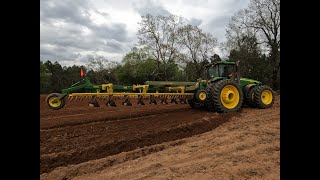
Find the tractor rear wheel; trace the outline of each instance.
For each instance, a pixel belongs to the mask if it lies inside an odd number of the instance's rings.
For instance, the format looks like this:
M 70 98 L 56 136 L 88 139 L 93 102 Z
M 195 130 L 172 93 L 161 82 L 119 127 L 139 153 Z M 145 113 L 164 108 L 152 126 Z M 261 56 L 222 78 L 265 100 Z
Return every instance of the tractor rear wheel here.
M 256 87 L 256 86 L 252 87 L 251 87 L 245 95 L 245 103 L 249 105 L 251 107 L 256 107 L 257 105 L 254 100 L 254 94 Z
M 272 107 L 272 106 L 274 102 L 274 93 L 272 89 L 268 86 L 264 85 L 262 85 L 255 88 L 254 95 L 254 101 L 258 108 L 259 108 L 263 109 Z
M 213 85 L 213 88 L 211 88 L 211 95 L 209 96 L 211 100 L 211 102 L 209 102 L 212 107 L 213 104 L 215 111 L 216 111 L 220 113 L 230 112 L 234 112 L 239 110 L 241 108 L 243 100 L 243 93 L 239 85 L 235 82 L 229 79 L 226 79 L 219 81 Z
M 56 103 L 52 102 L 58 97 L 62 95 L 58 93 L 51 93 L 53 94 L 49 94 L 46 99 L 46 103 L 50 109 L 54 110 L 58 110 L 64 107 L 65 103 L 65 99 L 63 98 L 59 100 L 58 99 Z

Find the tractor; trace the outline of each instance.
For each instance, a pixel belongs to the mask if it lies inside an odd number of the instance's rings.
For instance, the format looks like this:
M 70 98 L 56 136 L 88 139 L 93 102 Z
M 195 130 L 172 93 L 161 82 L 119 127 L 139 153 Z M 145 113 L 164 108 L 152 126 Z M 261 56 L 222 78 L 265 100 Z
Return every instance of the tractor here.
M 272 106 L 274 102 L 274 91 L 269 87 L 256 80 L 245 78 L 240 78 L 240 71 L 239 62 L 217 61 L 206 65 L 206 76 L 208 80 L 203 80 L 199 79 L 198 83 L 198 87 L 193 98 L 188 100 L 188 102 L 192 108 L 201 107 L 205 107 L 209 111 L 223 112 L 227 112 L 238 111 L 244 103 L 252 107 L 262 108 L 260 109 L 268 108 Z

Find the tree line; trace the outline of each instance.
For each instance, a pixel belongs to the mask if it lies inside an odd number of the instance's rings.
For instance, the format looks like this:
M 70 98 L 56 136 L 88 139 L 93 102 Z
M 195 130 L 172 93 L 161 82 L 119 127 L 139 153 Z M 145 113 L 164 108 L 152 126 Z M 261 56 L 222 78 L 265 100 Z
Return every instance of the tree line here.
M 255 79 L 273 87 L 275 90 L 280 88 L 280 4 L 279 0 L 251 0 L 248 7 L 239 11 L 233 15 L 226 30 L 226 35 L 227 41 L 222 44 L 218 44 L 218 40 L 211 33 L 205 32 L 199 27 L 194 25 L 189 24 L 181 17 L 175 15 L 163 16 L 154 16 L 150 15 L 142 16 L 137 35 L 139 41 L 131 51 L 127 53 L 121 61 L 111 61 L 103 57 L 93 57 L 88 59 L 88 63 L 83 67 L 90 78 L 95 84 L 110 83 L 127 85 L 138 84 L 142 84 L 148 80 L 175 81 L 195 81 L 199 78 L 204 78 L 205 65 L 209 63 L 215 58 L 221 59 L 214 51 L 215 48 L 221 48 L 228 54 L 227 58 L 221 60 L 232 61 L 240 61 L 241 76 L 245 77 Z M 63 67 L 57 62 L 52 63 L 49 61 L 44 62 L 40 60 L 40 93 L 57 92 L 80 80 L 80 66 Z

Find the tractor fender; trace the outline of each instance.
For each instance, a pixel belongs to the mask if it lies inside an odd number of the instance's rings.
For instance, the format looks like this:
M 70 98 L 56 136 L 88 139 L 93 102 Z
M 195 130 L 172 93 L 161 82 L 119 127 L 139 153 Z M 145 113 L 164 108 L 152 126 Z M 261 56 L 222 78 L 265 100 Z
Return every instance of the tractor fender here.
M 214 78 L 209 81 L 211 84 L 216 83 L 221 80 L 226 79 L 225 77 L 216 77 Z

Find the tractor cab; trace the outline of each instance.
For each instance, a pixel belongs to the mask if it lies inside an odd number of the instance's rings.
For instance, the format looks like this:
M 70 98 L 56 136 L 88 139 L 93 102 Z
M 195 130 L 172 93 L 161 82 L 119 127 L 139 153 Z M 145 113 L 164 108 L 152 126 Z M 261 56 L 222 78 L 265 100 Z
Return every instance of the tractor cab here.
M 227 62 L 221 61 L 217 61 L 212 63 L 211 63 L 206 66 L 207 74 L 207 78 L 213 81 L 219 80 L 222 79 L 235 79 L 239 73 L 237 73 L 238 69 L 235 62 Z

